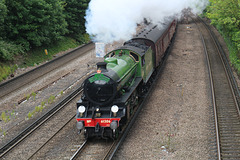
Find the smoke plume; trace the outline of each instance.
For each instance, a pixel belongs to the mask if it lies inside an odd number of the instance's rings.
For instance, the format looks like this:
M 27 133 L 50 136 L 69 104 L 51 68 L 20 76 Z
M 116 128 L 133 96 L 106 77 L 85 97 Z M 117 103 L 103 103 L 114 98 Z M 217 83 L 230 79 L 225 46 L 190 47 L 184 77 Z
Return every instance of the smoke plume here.
M 126 40 L 130 39 L 133 34 L 135 34 L 137 25 L 143 22 L 144 18 L 151 22 L 155 24 L 163 23 L 166 18 L 174 16 L 180 18 L 182 10 L 186 8 L 191 8 L 192 13 L 197 14 L 201 13 L 205 8 L 208 3 L 208 0 L 146 0 L 90 0 L 89 7 L 86 12 L 86 29 L 87 33 L 91 35 L 93 41 L 108 43 L 115 41 L 122 40 Z

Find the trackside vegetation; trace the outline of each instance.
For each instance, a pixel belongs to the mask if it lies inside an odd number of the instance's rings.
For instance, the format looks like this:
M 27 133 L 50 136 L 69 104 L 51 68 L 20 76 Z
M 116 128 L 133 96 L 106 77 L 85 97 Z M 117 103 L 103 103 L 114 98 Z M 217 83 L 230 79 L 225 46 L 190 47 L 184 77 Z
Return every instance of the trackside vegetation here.
M 58 52 L 72 48 L 89 41 L 89 37 L 85 32 L 85 21 L 84 16 L 90 0 L 18 0 L 0 0 L 0 81 L 4 79 L 16 68 L 13 64 L 20 59 L 22 60 L 25 66 L 37 64 L 45 60 L 49 59 Z M 44 56 L 44 50 L 48 49 L 48 57 Z
M 230 53 L 229 58 L 231 62 L 232 65 L 234 66 L 238 73 L 239 76 L 240 74 L 240 23 L 240 1 L 232 0 L 226 0 L 222 1 L 216 0 L 209 0 L 210 4 L 207 8 L 206 16 L 210 19 L 211 19 L 211 24 L 213 24 L 220 32 L 223 36 L 228 46 L 229 51 Z

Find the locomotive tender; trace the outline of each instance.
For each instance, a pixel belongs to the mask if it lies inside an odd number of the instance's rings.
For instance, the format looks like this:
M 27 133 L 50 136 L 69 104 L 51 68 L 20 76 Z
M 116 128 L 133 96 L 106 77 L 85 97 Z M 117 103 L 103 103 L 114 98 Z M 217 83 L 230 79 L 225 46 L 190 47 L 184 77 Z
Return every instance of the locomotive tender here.
M 104 58 L 104 62 L 97 63 L 97 72 L 89 76 L 84 82 L 83 90 L 84 90 L 82 97 L 77 103 L 77 113 L 76 117 L 77 121 L 77 128 L 80 133 L 83 129 L 86 138 L 92 137 L 113 138 L 117 138 L 118 135 L 128 122 L 138 105 L 138 101 L 142 95 L 143 96 L 152 75 L 159 66 L 175 32 L 177 23 L 175 19 L 167 24 L 164 25 L 160 28 L 152 25 L 148 26 L 148 29 L 144 29 L 130 41 L 125 42 L 123 46 L 106 54 Z

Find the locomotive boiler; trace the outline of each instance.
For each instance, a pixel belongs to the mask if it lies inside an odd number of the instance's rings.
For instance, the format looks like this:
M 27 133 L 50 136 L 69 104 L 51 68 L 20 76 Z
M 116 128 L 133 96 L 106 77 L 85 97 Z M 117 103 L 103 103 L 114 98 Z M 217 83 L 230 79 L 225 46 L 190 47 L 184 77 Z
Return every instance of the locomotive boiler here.
M 148 26 L 148 29 L 144 29 L 132 39 L 124 43 L 123 46 L 106 54 L 104 58 L 104 62 L 97 63 L 97 71 L 88 77 L 83 84 L 83 94 L 81 98 L 77 103 L 77 113 L 76 117 L 77 121 L 77 128 L 80 132 L 84 131 L 86 138 L 93 137 L 111 138 L 115 139 L 124 128 L 138 106 L 138 102 L 141 97 L 143 97 L 146 90 L 148 88 L 151 77 L 159 66 L 175 32 L 177 22 L 174 20 L 160 27 L 156 26 Z

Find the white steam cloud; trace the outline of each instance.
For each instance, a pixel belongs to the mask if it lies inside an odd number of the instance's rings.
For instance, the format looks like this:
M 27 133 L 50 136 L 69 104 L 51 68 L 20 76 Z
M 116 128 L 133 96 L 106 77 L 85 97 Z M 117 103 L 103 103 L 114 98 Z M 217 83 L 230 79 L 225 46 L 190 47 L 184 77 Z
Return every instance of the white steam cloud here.
M 86 12 L 86 29 L 87 33 L 91 35 L 93 41 L 108 43 L 115 41 L 122 40 L 129 40 L 136 31 L 137 24 L 140 24 L 143 20 L 145 18 L 153 23 L 157 24 L 163 22 L 167 17 L 176 16 L 180 17 L 182 10 L 189 7 L 192 9 L 192 13 L 197 14 L 202 12 L 208 4 L 208 0 L 147 0 L 91 0 L 88 10 Z

